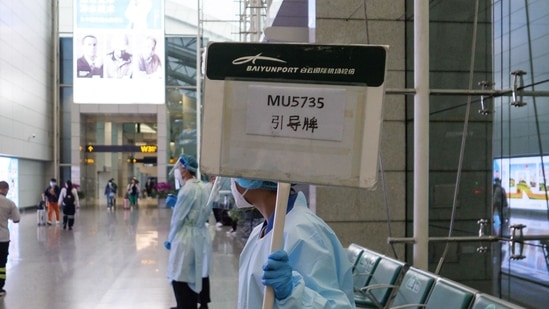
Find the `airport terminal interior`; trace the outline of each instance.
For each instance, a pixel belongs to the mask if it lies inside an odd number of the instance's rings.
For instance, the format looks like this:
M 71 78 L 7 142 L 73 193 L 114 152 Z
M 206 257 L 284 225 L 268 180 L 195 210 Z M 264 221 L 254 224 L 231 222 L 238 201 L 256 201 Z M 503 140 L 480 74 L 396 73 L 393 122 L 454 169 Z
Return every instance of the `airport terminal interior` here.
M 176 306 L 171 286 L 166 276 L 168 252 L 162 245 L 169 231 L 171 208 L 159 208 L 157 202 L 147 198 L 140 200 L 138 208 L 124 210 L 120 200 L 115 210 L 108 212 L 105 205 L 82 205 L 78 211 L 73 230 L 63 229 L 61 224 L 40 227 L 36 223 L 36 211 L 23 212 L 21 223 L 11 228 L 12 238 L 5 290 L 7 295 L 0 300 L 0 308 L 99 308 L 135 309 L 168 308 Z M 237 307 L 238 258 L 245 241 L 235 233 L 229 233 L 231 226 L 216 226 L 213 215 L 209 229 L 213 240 L 214 264 L 211 279 L 211 301 L 209 308 L 217 309 Z
M 373 256 L 422 274 L 473 292 L 462 308 L 485 309 L 501 300 L 501 308 L 546 308 L 549 292 L 549 167 L 549 2 L 542 0 L 426 0 L 195 0 L 1 0 L 0 9 L 0 179 L 10 183 L 9 195 L 23 214 L 20 224 L 9 223 L 10 239 L 5 296 L 0 297 L 0 308 L 148 308 L 170 308 L 177 305 L 167 275 L 168 252 L 163 245 L 169 231 L 172 209 L 165 205 L 166 194 L 178 194 L 172 169 L 182 153 L 198 158 L 198 175 L 206 182 L 210 176 L 274 175 L 304 191 L 311 209 L 334 230 L 356 268 Z M 207 223 L 214 249 L 210 308 L 237 308 L 239 256 L 251 228 L 263 221 L 257 214 L 225 209 L 225 224 L 217 224 L 213 214 Z M 37 224 L 37 207 L 51 178 L 75 183 L 81 201 L 72 231 L 59 225 Z M 312 93 L 341 103 L 311 114 L 255 108 L 256 99 L 265 94 L 267 105 L 290 107 L 290 95 Z M 105 188 L 110 179 L 125 189 L 133 178 L 141 185 L 138 207 L 124 208 L 124 189 L 117 192 L 115 209 L 107 209 Z M 395 288 L 380 308 L 386 308 L 399 297 Z M 391 283 L 404 286 L 405 271 Z M 225 193 L 225 205 L 231 205 L 231 195 Z M 271 86 L 280 96 L 266 95 Z M 317 124 L 324 120 L 330 123 L 329 129 Z M 302 116 L 303 125 L 290 122 Z M 230 220 L 239 217 L 239 225 L 233 226 Z

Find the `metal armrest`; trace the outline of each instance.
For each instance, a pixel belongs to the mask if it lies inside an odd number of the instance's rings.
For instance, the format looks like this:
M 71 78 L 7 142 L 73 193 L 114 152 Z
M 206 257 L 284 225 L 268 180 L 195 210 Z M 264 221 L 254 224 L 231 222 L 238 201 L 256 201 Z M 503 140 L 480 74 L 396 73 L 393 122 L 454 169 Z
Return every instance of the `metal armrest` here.
M 358 275 L 365 276 L 372 276 L 372 273 L 368 272 L 361 272 L 359 273 L 353 273 L 353 276 L 360 276 Z
M 399 309 L 411 307 L 426 307 L 426 304 L 403 304 L 405 305 L 393 306 L 395 307 L 390 307 L 390 309 Z
M 361 288 L 360 291 L 363 293 L 371 293 L 371 290 L 375 289 L 384 288 L 390 289 L 398 287 L 397 285 L 387 284 L 373 284 Z
M 360 292 L 374 303 L 377 308 L 384 308 L 384 305 L 381 304 L 372 293 L 372 290 L 377 289 L 385 288 L 386 289 L 391 289 L 399 287 L 397 285 L 387 284 L 373 284 L 364 287 L 359 290 Z
M 368 277 L 372 277 L 372 273 L 368 272 L 361 272 L 359 273 L 354 273 L 352 274 L 353 278 L 358 277 L 360 276 L 361 278 Z M 354 288 L 355 291 L 357 291 L 360 289 Z M 365 280 L 366 282 L 366 279 Z

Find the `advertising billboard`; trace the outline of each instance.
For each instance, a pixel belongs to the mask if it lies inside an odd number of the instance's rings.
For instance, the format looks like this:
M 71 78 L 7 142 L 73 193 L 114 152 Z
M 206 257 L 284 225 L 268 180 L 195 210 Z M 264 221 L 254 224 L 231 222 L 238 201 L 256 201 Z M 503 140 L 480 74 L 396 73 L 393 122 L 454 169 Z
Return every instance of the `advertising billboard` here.
M 164 29 L 164 0 L 74 0 L 74 27 L 73 31 L 74 69 L 74 102 L 86 104 L 165 104 L 165 58 Z

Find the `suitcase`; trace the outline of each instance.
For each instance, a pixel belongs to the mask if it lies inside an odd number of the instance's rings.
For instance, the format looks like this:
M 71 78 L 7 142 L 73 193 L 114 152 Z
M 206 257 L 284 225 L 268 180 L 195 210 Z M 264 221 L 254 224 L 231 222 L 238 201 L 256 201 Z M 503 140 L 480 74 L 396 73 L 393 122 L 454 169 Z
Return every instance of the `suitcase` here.
M 46 217 L 45 202 L 42 201 L 38 204 L 37 209 L 37 222 L 38 226 L 45 225 L 46 225 Z
M 45 209 L 38 209 L 37 212 L 37 223 L 39 226 L 44 225 L 46 225 L 46 213 Z
M 129 203 L 129 199 L 124 199 L 124 203 L 123 205 L 124 209 L 128 209 L 130 208 Z

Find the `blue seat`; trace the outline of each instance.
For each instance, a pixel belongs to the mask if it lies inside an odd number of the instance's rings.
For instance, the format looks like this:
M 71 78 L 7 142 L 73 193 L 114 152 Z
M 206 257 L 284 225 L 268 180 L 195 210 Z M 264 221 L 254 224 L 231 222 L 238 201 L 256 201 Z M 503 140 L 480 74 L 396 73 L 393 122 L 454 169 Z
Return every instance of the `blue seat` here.
M 390 304 L 390 308 L 422 308 L 426 301 L 437 279 L 436 275 L 411 266 L 406 272 L 398 288 L 395 298 Z
M 378 264 L 381 258 L 381 255 L 367 249 L 363 248 L 360 256 L 357 260 L 354 266 L 353 271 L 353 278 L 354 290 L 355 294 L 361 294 L 360 289 L 369 284 L 374 271 Z
M 439 309 L 443 308 L 454 309 L 468 309 L 471 304 L 474 297 L 478 291 L 465 286 L 453 281 L 443 278 L 438 278 L 426 303 L 425 308 L 430 309 Z
M 471 309 L 524 309 L 526 308 L 511 303 L 493 296 L 486 294 L 482 293 L 478 293 L 475 298 L 474 302 Z
M 352 265 L 353 273 L 357 263 L 358 263 L 360 258 L 364 251 L 364 248 L 361 246 L 353 243 L 348 247 L 347 252 L 349 257 L 349 261 L 350 261 Z
M 384 308 L 394 296 L 397 290 L 398 285 L 402 279 L 404 273 L 407 268 L 405 263 L 395 260 L 385 256 L 380 256 L 374 257 L 373 253 L 370 258 L 378 259 L 377 265 L 373 270 L 369 279 L 365 285 L 357 292 L 355 292 L 355 302 L 357 307 L 364 308 Z M 361 261 L 368 261 L 367 259 L 370 253 L 366 250 L 362 256 Z

